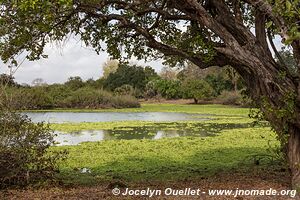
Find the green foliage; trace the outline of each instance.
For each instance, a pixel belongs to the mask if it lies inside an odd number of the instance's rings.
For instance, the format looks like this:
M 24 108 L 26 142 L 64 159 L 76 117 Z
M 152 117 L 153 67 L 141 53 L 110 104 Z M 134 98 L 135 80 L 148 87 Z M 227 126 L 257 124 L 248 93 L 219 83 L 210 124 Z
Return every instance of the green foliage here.
M 12 87 L 13 86 L 18 86 L 18 84 L 14 81 L 14 77 L 10 75 L 5 74 L 1 74 L 0 77 L 0 85 Z
M 140 106 L 140 104 L 136 98 L 132 96 L 126 95 L 116 95 L 118 96 L 114 96 L 111 101 L 113 102 L 111 103 L 113 108 L 139 108 Z
M 117 19 L 104 17 L 107 15 L 119 13 L 129 21 L 134 22 L 141 27 L 148 29 L 156 22 L 157 18 L 156 14 L 151 14 L 147 13 L 140 16 L 134 14 L 133 10 L 128 9 L 121 4 L 110 1 L 104 4 L 98 4 L 93 1 L 85 1 L 84 6 L 81 2 L 68 0 L 60 1 L 51 1 L 35 0 L 11 1 L 5 0 L 1 2 L 1 11 L 5 17 L 1 18 L 0 23 L 3 27 L 0 33 L 0 37 L 6 38 L 0 43 L 3 61 L 11 60 L 13 64 L 16 64 L 15 56 L 21 53 L 22 49 L 26 49 L 28 54 L 27 58 L 31 60 L 47 57 L 43 51 L 45 44 L 50 41 L 61 41 L 71 33 L 78 35 L 85 44 L 94 48 L 98 53 L 105 48 L 110 55 L 114 58 L 119 58 L 122 56 L 126 58 L 136 57 L 138 59 L 142 59 L 161 58 L 162 54 L 146 46 L 149 41 L 144 37 L 138 34 L 130 28 L 126 31 L 122 22 Z M 208 63 L 215 54 L 212 43 L 206 41 L 205 31 L 200 29 L 197 25 L 188 23 L 187 30 L 183 32 L 176 21 L 163 20 L 159 26 L 155 26 L 152 34 L 155 34 L 159 41 L 169 46 L 184 49 L 188 55 L 202 57 Z M 166 61 L 174 65 L 184 62 L 184 58 L 170 55 L 164 58 Z M 141 9 L 154 6 L 151 2 L 146 1 L 140 5 Z M 157 7 L 163 7 L 163 2 L 159 1 L 153 1 Z M 102 15 L 90 15 L 87 13 L 94 13 L 97 9 Z M 170 13 L 178 12 L 171 8 Z M 133 3 L 130 1 L 124 3 Z M 8 23 L 11 26 L 7 27 Z M 93 10 L 94 6 L 96 10 Z
M 144 71 L 147 82 L 154 80 L 159 78 L 159 76 L 152 67 L 148 66 L 147 65 L 144 69 Z
M 144 68 L 140 66 L 134 65 L 123 64 L 125 63 L 121 64 L 120 64 L 116 71 L 114 73 L 110 73 L 107 78 L 104 82 L 104 87 L 112 91 L 119 87 L 123 85 L 130 85 L 134 88 L 139 90 L 142 91 L 144 90 L 146 85 L 149 80 L 156 76 L 156 74 L 152 68 L 148 67 Z
M 275 12 L 284 18 L 285 22 L 288 26 L 288 37 L 285 41 L 286 44 L 290 44 L 294 41 L 300 39 L 300 26 L 299 22 L 300 10 L 300 5 L 299 7 L 300 1 L 298 0 L 275 0 L 273 6 L 274 12 Z M 281 31 L 280 28 L 282 27 L 279 27 L 275 30 L 277 33 Z
M 135 97 L 123 95 L 121 96 L 116 96 L 109 92 L 103 90 L 99 90 L 88 88 L 82 88 L 75 91 L 71 92 L 69 96 L 62 101 L 59 106 L 61 108 L 120 108 L 135 107 L 139 107 L 140 105 Z
M 177 99 L 182 97 L 181 90 L 180 86 L 181 84 L 179 80 L 173 80 L 159 79 L 155 81 L 154 82 L 154 86 L 156 93 L 160 94 L 163 97 L 167 99 Z
M 101 78 L 95 81 L 91 79 L 84 81 L 79 77 L 71 77 L 63 84 L 54 84 L 50 85 L 44 84 L 38 84 L 33 87 L 25 87 L 18 85 L 18 87 L 14 87 L 17 83 L 13 85 L 9 84 L 5 84 L 5 87 L 1 88 L 5 93 L 0 93 L 0 101 L 5 102 L 10 105 L 11 109 L 20 110 L 26 110 L 62 108 L 117 108 L 138 107 L 140 106 L 136 98 L 132 97 L 139 91 L 133 89 L 131 85 L 124 86 L 120 92 L 116 95 L 102 89 L 103 83 L 105 80 Z M 124 89 L 128 89 L 129 86 L 129 90 L 124 91 Z M 13 80 L 12 76 L 9 80 Z
M 58 172 L 58 162 L 66 157 L 66 151 L 50 151 L 49 148 L 53 143 L 53 133 L 49 128 L 49 127 L 42 123 L 35 124 L 26 116 L 5 110 L 0 110 L 0 165 L 0 186 L 1 188 L 13 185 L 25 185 L 53 179 Z
M 278 52 L 284 63 L 287 67 L 289 71 L 293 76 L 297 76 L 298 69 L 296 61 L 292 52 L 288 50 L 281 50 L 283 51 Z M 281 64 L 279 61 L 279 59 L 276 55 L 276 61 L 280 63 Z
M 183 95 L 185 98 L 193 98 L 196 104 L 199 100 L 203 100 L 211 98 L 213 95 L 213 90 L 207 82 L 203 80 L 199 79 L 187 79 L 182 83 L 182 87 Z
M 266 150 L 269 145 L 273 147 L 278 144 L 275 138 L 275 134 L 268 128 L 242 128 L 240 129 L 222 130 L 216 137 L 192 137 L 166 138 L 158 140 L 116 140 L 97 142 L 84 143 L 78 146 L 55 147 L 59 149 L 67 149 L 70 153 L 70 159 L 61 164 L 62 175 L 65 181 L 70 181 L 78 183 L 95 183 L 105 180 L 119 179 L 129 181 L 139 181 L 147 179 L 152 181 L 183 180 L 203 177 L 209 177 L 221 171 L 227 171 L 230 173 L 234 170 L 253 170 L 254 165 L 253 160 L 253 156 L 258 155 L 274 156 Z M 90 168 L 93 172 L 92 176 L 87 177 L 80 174 L 73 170 L 75 168 L 82 168 L 85 167 Z M 262 168 L 269 169 L 278 166 L 265 161 L 260 163 Z M 171 122 L 169 125 L 173 127 Z
M 28 88 L 15 88 L 13 87 L 5 89 L 6 95 L 1 95 L 0 100 L 10 102 L 11 109 L 22 110 L 48 109 L 59 108 L 107 108 L 138 107 L 140 106 L 136 98 L 132 96 L 126 95 L 115 95 L 110 92 L 105 91 L 100 89 L 96 89 L 92 87 L 84 87 L 74 90 L 69 87 L 69 85 L 63 85 L 55 84 L 50 86 L 43 86 Z
M 66 83 L 64 84 L 72 90 L 75 90 L 80 88 L 84 86 L 84 83 L 82 79 L 81 78 L 81 77 L 76 76 L 74 77 L 70 77 Z
M 213 89 L 214 94 L 212 95 L 216 96 L 220 95 L 222 91 L 226 90 L 230 90 L 232 89 L 232 85 L 230 81 L 228 80 L 223 76 L 219 74 L 215 75 L 216 74 L 208 74 L 204 79 Z
M 289 132 L 291 128 L 290 123 L 294 122 L 296 113 L 295 112 L 295 103 L 296 95 L 292 92 L 291 92 L 286 95 L 285 94 L 284 99 L 283 98 L 284 103 L 281 107 L 271 105 L 268 100 L 267 97 L 264 96 L 260 98 L 261 104 L 262 106 L 260 110 L 258 110 L 250 112 L 250 117 L 256 119 L 256 123 L 269 118 L 272 117 L 272 123 L 270 124 L 273 130 L 277 133 L 276 137 L 279 142 L 280 142 L 279 151 L 283 153 L 286 157 L 287 156 L 288 148 L 288 144 Z
M 123 85 L 119 87 L 114 90 L 114 93 L 118 95 L 133 95 L 134 93 L 134 88 L 130 85 L 127 84 Z
M 22 110 L 23 109 L 47 109 L 52 108 L 54 107 L 54 103 L 53 99 L 44 87 L 36 87 L 32 88 L 9 88 L 5 90 L 7 94 L 6 96 L 0 96 L 0 100 L 3 101 L 8 101 L 12 109 Z
M 186 80 L 195 79 L 200 79 L 205 81 L 209 83 L 213 90 L 213 96 L 216 97 L 222 93 L 224 91 L 228 91 L 241 89 L 245 86 L 244 85 L 241 78 L 233 68 L 229 66 L 223 67 L 211 67 L 207 69 L 202 69 L 197 66 L 190 63 L 187 66 L 178 73 L 177 77 L 183 82 Z
M 72 91 L 70 87 L 66 87 L 66 85 L 58 84 L 53 84 L 43 88 L 45 89 L 43 90 L 47 90 L 47 94 L 50 96 L 51 96 L 53 103 L 53 108 L 56 108 L 61 106 L 61 103 L 63 100 L 71 95 Z
M 145 88 L 145 92 L 144 95 L 146 99 L 150 99 L 155 97 L 159 94 L 158 93 L 156 86 L 156 81 L 154 80 L 155 81 L 150 81 L 146 84 Z
M 235 91 L 223 91 L 218 97 L 218 102 L 219 102 L 226 105 L 243 105 L 243 99 L 241 94 L 239 93 L 241 92 Z

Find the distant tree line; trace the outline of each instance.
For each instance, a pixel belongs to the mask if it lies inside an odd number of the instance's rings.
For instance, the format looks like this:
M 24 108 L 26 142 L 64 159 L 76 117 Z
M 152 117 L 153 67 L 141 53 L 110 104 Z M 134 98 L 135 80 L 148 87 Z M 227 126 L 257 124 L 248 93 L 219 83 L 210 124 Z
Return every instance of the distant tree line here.
M 189 64 L 181 70 L 175 70 L 171 68 L 164 67 L 158 75 L 151 67 L 143 67 L 135 65 L 124 64 L 120 64 L 116 66 L 116 62 L 105 62 L 104 69 L 105 75 L 100 80 L 103 88 L 118 94 L 125 94 L 132 95 L 138 98 L 152 99 L 153 98 L 157 99 L 161 98 L 168 99 L 179 99 L 183 98 L 188 99 L 193 99 L 195 103 L 197 103 L 202 100 L 206 101 L 216 99 L 223 94 L 223 100 L 227 98 L 229 104 L 240 104 L 242 99 L 240 93 L 244 86 L 241 77 L 229 66 L 224 68 L 214 67 L 210 69 L 202 70 L 195 65 Z M 226 98 L 224 96 L 226 93 Z
M 116 61 L 108 61 L 103 65 L 104 76 L 96 80 L 92 79 L 84 81 L 80 76 L 70 77 L 64 84 L 53 84 L 49 85 L 39 78 L 33 80 L 31 86 L 25 84 L 21 85 L 15 82 L 13 77 L 5 74 L 0 75 L 0 83 L 6 86 L 6 98 L 9 97 L 11 106 L 16 109 L 42 109 L 65 108 L 113 108 L 136 107 L 140 106 L 137 99 L 181 99 L 193 99 L 195 104 L 203 101 L 220 100 L 217 102 L 228 104 L 242 104 L 242 99 L 241 92 L 244 88 L 243 81 L 240 77 L 230 66 L 223 68 L 215 67 L 205 70 L 201 70 L 196 66 L 189 64 L 184 68 L 179 70 L 175 70 L 171 68 L 164 67 L 159 74 L 150 66 L 143 67 L 138 65 L 125 63 L 119 63 Z
M 209 101 L 217 103 L 240 105 L 245 105 L 249 104 L 249 100 L 245 98 L 247 93 L 245 89 L 243 80 L 237 72 L 230 66 L 222 67 L 213 67 L 206 69 L 201 69 L 192 64 L 187 64 L 183 69 L 176 69 L 164 67 L 159 74 L 150 66 L 143 67 L 135 64 L 121 63 L 115 60 L 108 60 L 103 67 L 103 76 L 97 80 L 91 79 L 84 81 L 79 76 L 71 77 L 63 84 L 53 84 L 49 85 L 40 78 L 34 79 L 31 86 L 26 84 L 21 85 L 14 81 L 14 77 L 4 74 L 0 74 L 0 85 L 5 86 L 6 95 L 0 95 L 1 98 L 7 98 L 13 108 L 18 109 L 42 109 L 65 108 L 112 108 L 139 107 L 140 105 L 137 99 L 187 99 L 193 99 L 195 104 L 201 101 L 206 103 Z M 295 64 L 289 51 L 281 51 L 280 54 L 285 63 L 289 63 L 289 69 L 294 73 Z M 276 62 L 281 62 L 278 58 Z
M 19 110 L 38 109 L 70 108 L 116 108 L 139 107 L 140 105 L 137 99 L 133 96 L 126 94 L 115 94 L 109 91 L 103 90 L 103 85 L 99 79 L 95 81 L 91 79 L 84 81 L 79 77 L 71 77 L 63 84 L 55 84 L 49 85 L 41 81 L 33 81 L 33 83 L 37 83 L 32 86 L 26 85 L 21 85 L 17 83 L 11 78 L 7 79 L 8 75 L 1 74 L 0 81 L 5 92 L 0 94 L 1 102 L 6 102 L 11 108 Z

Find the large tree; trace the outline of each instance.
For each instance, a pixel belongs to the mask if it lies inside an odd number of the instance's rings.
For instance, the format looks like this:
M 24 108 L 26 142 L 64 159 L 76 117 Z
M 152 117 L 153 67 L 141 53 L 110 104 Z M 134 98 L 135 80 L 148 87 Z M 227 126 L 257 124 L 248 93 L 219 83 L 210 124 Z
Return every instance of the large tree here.
M 61 41 L 71 34 L 77 35 L 88 45 L 93 47 L 98 52 L 105 48 L 114 58 L 118 58 L 122 55 L 129 58 L 135 55 L 138 59 L 147 58 L 164 58 L 166 62 L 176 65 L 189 61 L 201 68 L 230 65 L 241 75 L 250 90 L 250 95 L 259 105 L 265 116 L 271 123 L 283 143 L 288 135 L 287 151 L 289 163 L 293 176 L 293 186 L 300 187 L 300 88 L 299 75 L 300 61 L 299 0 L 137 0 L 62 0 L 58 1 L 48 0 L 1 0 L 0 33 L 1 37 L 0 44 L 1 57 L 6 62 L 16 63 L 14 58 L 21 53 L 28 53 L 27 58 L 31 60 L 38 59 L 42 56 L 45 44 L 52 41 Z M 272 52 L 277 52 L 273 41 L 274 35 L 279 35 L 284 43 L 291 45 L 297 65 L 298 71 L 296 75 L 291 74 L 284 62 L 276 62 Z

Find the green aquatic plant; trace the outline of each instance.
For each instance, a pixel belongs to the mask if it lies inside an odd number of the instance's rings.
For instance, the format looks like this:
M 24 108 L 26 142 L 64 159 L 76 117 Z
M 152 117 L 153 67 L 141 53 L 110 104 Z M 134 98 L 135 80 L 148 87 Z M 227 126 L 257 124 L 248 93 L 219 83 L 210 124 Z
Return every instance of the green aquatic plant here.
M 66 182 L 86 184 L 94 184 L 102 181 L 116 179 L 135 182 L 144 180 L 159 181 L 164 181 L 171 180 L 176 181 L 188 179 L 197 179 L 203 177 L 208 177 L 217 173 L 235 170 L 250 170 L 254 167 L 257 167 L 251 158 L 257 155 L 273 155 L 266 148 L 277 146 L 278 142 L 275 137 L 275 133 L 268 127 L 241 128 L 222 130 L 214 137 L 189 137 L 167 138 L 156 140 L 141 139 L 125 140 L 113 140 L 98 142 L 87 142 L 77 146 L 69 146 L 53 147 L 54 149 L 63 150 L 67 150 L 71 153 L 65 163 L 61 163 L 60 168 L 62 172 L 61 178 Z M 85 167 L 91 169 L 92 173 L 90 176 L 83 175 L 72 170 Z M 275 168 L 279 165 L 272 165 L 266 160 L 262 160 L 258 167 L 265 169 Z

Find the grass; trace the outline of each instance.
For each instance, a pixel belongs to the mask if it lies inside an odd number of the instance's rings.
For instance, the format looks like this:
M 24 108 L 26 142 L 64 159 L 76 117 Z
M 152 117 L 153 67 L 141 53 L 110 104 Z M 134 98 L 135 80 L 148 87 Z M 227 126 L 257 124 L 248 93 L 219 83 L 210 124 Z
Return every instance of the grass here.
M 141 108 L 134 108 L 112 109 L 62 109 L 40 110 L 29 110 L 27 111 L 34 112 L 176 112 L 191 113 L 206 114 L 219 115 L 242 116 L 247 116 L 249 112 L 249 108 L 244 108 L 222 105 L 217 104 L 203 105 L 191 105 L 171 104 L 141 104 Z
M 51 124 L 50 127 L 55 130 L 68 133 L 71 132 L 75 132 L 85 130 L 112 130 L 116 129 L 118 130 L 122 130 L 130 128 L 140 128 L 138 127 L 147 128 L 152 128 L 156 127 L 156 129 L 163 130 L 168 130 L 189 129 L 198 130 L 204 126 L 215 125 L 223 125 L 223 127 L 230 126 L 238 124 L 246 126 L 251 126 L 253 121 L 252 119 L 244 118 L 234 118 L 230 119 L 214 119 L 206 121 L 201 122 L 197 121 L 189 121 L 167 122 L 162 122 L 140 121 L 126 121 L 104 122 L 93 122 L 73 123 Z
M 253 122 L 253 119 L 248 118 L 249 108 L 244 108 L 236 107 L 221 105 L 189 105 L 167 104 L 142 104 L 141 108 L 114 109 L 106 109 L 96 110 L 92 109 L 76 110 L 48 110 L 51 112 L 175 112 L 203 114 L 207 114 L 212 116 L 205 116 L 205 118 L 209 118 L 215 121 L 214 123 L 226 124 L 230 123 L 234 124 L 241 123 L 249 123 Z M 107 122 L 85 123 L 71 123 L 55 124 L 51 124 L 51 128 L 61 131 L 68 132 L 84 130 L 109 130 L 115 128 L 126 127 L 128 126 L 133 127 L 137 127 L 151 125 L 155 124 L 158 125 L 160 124 L 158 123 L 146 121 L 120 121 L 116 122 Z M 189 124 L 199 123 L 199 121 L 190 121 Z M 210 121 L 205 121 L 202 123 L 213 123 Z M 186 122 L 179 121 L 176 123 L 184 123 Z M 44 111 L 34 111 L 37 112 L 46 112 Z
M 156 140 L 140 139 L 142 140 L 114 140 L 98 142 L 89 142 L 76 146 L 70 146 L 52 147 L 57 150 L 66 149 L 70 152 L 69 157 L 66 161 L 60 164 L 60 168 L 61 172 L 60 177 L 66 183 L 89 185 L 101 182 L 108 182 L 119 180 L 131 182 L 148 181 L 177 181 L 204 178 L 223 172 L 230 173 L 234 170 L 249 172 L 257 167 L 264 169 L 276 168 L 278 165 L 273 163 L 273 159 L 276 155 L 272 152 L 279 144 L 275 138 L 275 133 L 267 126 L 254 127 L 250 126 L 254 120 L 247 118 L 249 109 L 219 105 L 192 105 L 158 104 L 144 104 L 140 109 L 119 109 L 116 111 L 127 112 L 178 112 L 208 114 L 213 114 L 212 119 L 207 121 L 179 121 L 175 123 L 170 122 L 128 121 L 116 122 L 51 124 L 52 128 L 67 132 L 82 130 L 112 130 L 129 129 L 133 127 L 159 127 L 164 130 L 190 129 L 196 132 L 204 128 L 213 132 L 216 135 L 212 137 L 191 137 L 167 138 Z M 91 169 L 92 173 L 82 174 L 79 170 L 83 168 L 87 168 Z M 241 127 L 235 127 L 231 125 L 241 125 Z M 104 110 L 106 112 L 113 110 Z
M 222 172 L 229 172 L 233 170 L 250 170 L 255 165 L 253 161 L 256 156 L 263 158 L 268 158 L 273 154 L 267 149 L 274 148 L 278 143 L 275 139 L 275 135 L 268 127 L 263 128 L 249 128 L 225 130 L 220 133 L 215 137 L 207 137 L 203 138 L 195 137 L 187 137 L 155 140 L 120 140 L 83 143 L 78 146 L 71 146 L 53 147 L 56 149 L 67 149 L 70 153 L 68 159 L 60 165 L 62 180 L 63 178 L 65 183 L 94 184 L 98 182 L 118 180 L 129 181 L 177 181 L 189 179 L 196 179 L 210 176 Z M 84 174 L 80 173 L 80 168 L 89 168 L 93 172 L 90 174 Z M 268 162 L 260 163 L 262 167 L 270 167 Z

